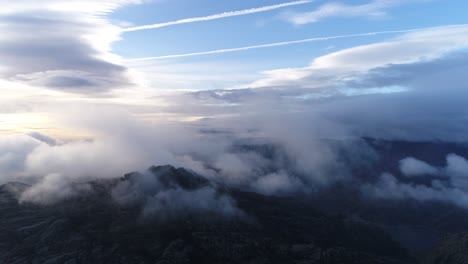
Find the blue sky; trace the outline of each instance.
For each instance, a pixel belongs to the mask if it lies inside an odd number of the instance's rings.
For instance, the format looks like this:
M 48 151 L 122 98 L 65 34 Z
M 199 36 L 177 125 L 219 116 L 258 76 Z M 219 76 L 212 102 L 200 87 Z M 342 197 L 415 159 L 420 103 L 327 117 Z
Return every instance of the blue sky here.
M 381 14 L 374 16 L 367 14 L 359 14 L 351 17 L 345 11 L 329 17 L 325 17 L 317 22 L 297 25 L 285 19 L 289 14 L 318 11 L 322 6 L 337 3 L 347 4 L 351 8 L 380 2 L 367 0 L 359 1 L 317 1 L 257 13 L 206 21 L 182 24 L 159 28 L 124 33 L 120 41 L 113 43 L 113 52 L 125 58 L 136 58 L 182 54 L 232 48 L 319 37 L 344 35 L 379 31 L 411 29 L 465 23 L 468 5 L 467 1 L 379 1 L 395 3 L 378 9 Z M 171 69 L 180 65 L 180 76 L 186 75 L 188 70 L 197 73 L 200 78 L 190 83 L 190 88 L 186 85 L 156 82 L 155 86 L 159 85 L 176 89 L 197 89 L 234 88 L 258 77 L 257 73 L 277 68 L 300 67 L 305 66 L 317 57 L 340 49 L 373 43 L 394 37 L 398 34 L 380 35 L 340 39 L 237 52 L 153 61 L 144 64 L 172 65 L 167 71 L 178 75 L 179 71 Z M 131 6 L 126 6 L 110 14 L 109 18 L 116 22 L 128 23 L 134 26 L 168 22 L 186 18 L 201 17 L 222 13 L 287 3 L 287 1 L 242 1 L 210 0 L 196 1 L 175 0 L 171 1 L 157 1 Z M 218 82 L 211 80 L 213 75 L 226 75 L 226 71 L 232 73 L 228 82 Z
M 114 51 L 122 56 L 131 58 L 136 57 L 157 56 L 245 46 L 317 37 L 361 33 L 377 31 L 405 29 L 464 23 L 466 19 L 466 10 L 468 3 L 461 1 L 416 1 L 384 10 L 388 15 L 378 18 L 360 17 L 352 19 L 338 16 L 313 23 L 302 25 L 293 25 L 280 18 L 287 12 L 306 12 L 311 11 L 330 1 L 314 1 L 308 4 L 298 5 L 260 13 L 189 24 L 176 25 L 171 27 L 134 32 L 130 32 L 123 35 L 123 40 L 114 44 Z M 223 0 L 201 1 L 189 1 L 173 0 L 126 7 L 111 14 L 111 18 L 120 21 L 126 21 L 135 25 L 141 25 L 166 22 L 186 18 L 204 16 L 225 12 L 278 4 L 286 1 L 227 1 Z M 326 42 L 309 44 L 309 52 L 332 45 L 338 48 L 343 48 L 371 41 L 366 39 L 352 40 L 347 39 L 331 43 Z M 278 55 L 286 52 L 298 59 L 303 56 L 294 56 L 299 48 L 293 46 L 278 48 L 269 52 Z M 225 54 L 226 59 L 243 57 L 243 54 Z M 369 3 L 369 1 L 343 1 L 353 5 Z

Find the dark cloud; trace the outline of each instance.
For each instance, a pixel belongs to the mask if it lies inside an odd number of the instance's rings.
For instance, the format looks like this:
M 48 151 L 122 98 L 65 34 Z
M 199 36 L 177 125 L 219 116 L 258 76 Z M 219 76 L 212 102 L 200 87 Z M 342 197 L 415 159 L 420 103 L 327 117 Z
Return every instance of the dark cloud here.
M 56 145 L 58 141 L 53 138 L 44 134 L 42 134 L 38 132 L 32 132 L 27 134 L 29 135 L 29 136 L 35 139 L 45 143 L 51 146 Z

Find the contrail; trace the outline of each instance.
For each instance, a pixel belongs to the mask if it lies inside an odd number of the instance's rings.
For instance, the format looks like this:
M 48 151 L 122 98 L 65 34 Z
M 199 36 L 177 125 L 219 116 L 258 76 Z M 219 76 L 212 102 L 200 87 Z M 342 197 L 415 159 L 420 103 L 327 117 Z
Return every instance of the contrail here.
M 197 56 L 213 54 L 217 54 L 242 51 L 265 48 L 274 47 L 284 46 L 303 43 L 322 41 L 345 38 L 360 37 L 386 34 L 405 33 L 423 31 L 430 29 L 455 28 L 460 27 L 464 27 L 468 26 L 468 24 L 460 24 L 456 25 L 452 25 L 435 27 L 431 27 L 412 29 L 401 30 L 383 31 L 372 32 L 356 34 L 343 35 L 323 37 L 311 38 L 299 40 L 273 43 L 258 45 L 241 47 L 237 48 L 223 49 L 209 51 L 190 53 L 171 55 L 160 56 L 129 59 L 124 61 L 130 62 L 141 61 L 166 59 Z
M 302 0 L 290 2 L 274 5 L 235 11 L 226 12 L 207 16 L 201 17 L 197 17 L 189 18 L 168 22 L 146 25 L 131 27 L 123 29 L 124 32 L 128 32 L 159 28 L 181 24 L 191 23 L 205 21 L 213 20 L 235 16 L 239 16 L 257 13 L 264 12 L 276 9 L 292 6 L 305 4 L 313 2 L 315 0 Z

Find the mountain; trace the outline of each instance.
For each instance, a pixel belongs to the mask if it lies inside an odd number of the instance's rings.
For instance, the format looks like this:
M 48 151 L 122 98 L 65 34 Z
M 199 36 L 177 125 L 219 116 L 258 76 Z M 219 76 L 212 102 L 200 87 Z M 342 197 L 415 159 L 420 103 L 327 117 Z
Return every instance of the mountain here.
M 452 235 L 440 242 L 438 246 L 433 250 L 427 260 L 427 264 L 463 264 L 468 263 L 468 233 L 461 233 Z
M 246 188 L 228 186 L 204 177 L 188 169 L 165 166 L 154 166 L 143 172 L 131 172 L 119 178 L 73 183 L 74 195 L 50 203 L 25 201 L 20 198 L 32 186 L 16 182 L 0 186 L 0 264 L 9 263 L 308 263 L 455 264 L 467 263 L 468 210 L 443 201 L 400 199 L 378 199 L 367 196 L 359 187 L 374 181 L 382 172 L 389 172 L 403 181 L 417 180 L 419 184 L 426 184 L 424 180 L 405 177 L 400 171 L 399 161 L 407 157 L 413 157 L 439 167 L 445 166 L 447 155 L 452 153 L 468 158 L 468 146 L 441 142 L 412 142 L 365 139 L 355 142 L 334 141 L 330 143 L 339 154 L 342 164 L 346 164 L 353 177 L 352 181 L 338 182 L 314 191 L 280 196 L 260 194 Z M 254 152 L 266 160 L 281 161 L 286 169 L 292 162 L 277 145 L 247 143 L 238 145 L 232 150 Z M 432 175 L 425 175 L 425 179 L 431 179 Z M 273 165 L 269 170 L 277 170 Z
M 357 165 L 350 164 L 353 177 L 362 179 L 356 185 L 339 183 L 323 189 L 309 197 L 315 207 L 329 214 L 339 214 L 375 224 L 385 230 L 397 241 L 417 255 L 432 250 L 433 245 L 450 234 L 454 234 L 468 230 L 468 210 L 446 202 L 436 201 L 421 201 L 402 199 L 373 199 L 365 196 L 359 188 L 361 184 L 370 182 L 383 172 L 390 172 L 398 178 L 404 180 L 409 179 L 401 175 L 399 161 L 407 157 L 413 157 L 424 161 L 436 166 L 445 167 L 447 155 L 454 154 L 468 158 L 468 148 L 466 144 L 459 144 L 443 142 L 414 142 L 365 139 L 365 143 L 376 156 L 371 162 Z M 355 153 L 351 152 L 342 155 L 346 160 Z M 431 175 L 425 175 L 424 180 L 431 180 Z M 409 180 L 422 181 L 421 178 L 416 177 Z
M 416 263 L 406 251 L 387 234 L 376 226 L 346 219 L 338 216 L 328 216 L 312 207 L 308 202 L 298 198 L 268 196 L 226 188 L 215 184 L 196 174 L 181 168 L 177 169 L 171 166 L 151 167 L 146 173 L 130 173 L 118 179 L 86 183 L 90 188 L 83 194 L 49 205 L 19 203 L 16 197 L 27 189 L 27 185 L 12 183 L 0 187 L 0 263 L 285 263 L 374 263 L 390 264 Z M 209 187 L 215 190 L 217 197 L 229 195 L 240 213 L 227 215 L 217 211 L 203 210 L 179 212 L 168 217 L 141 214 L 147 203 L 142 196 L 130 203 L 117 203 L 115 197 L 117 186 L 129 186 L 143 180 L 145 188 L 153 178 L 165 189 L 193 192 Z M 150 188 L 141 192 L 151 192 Z

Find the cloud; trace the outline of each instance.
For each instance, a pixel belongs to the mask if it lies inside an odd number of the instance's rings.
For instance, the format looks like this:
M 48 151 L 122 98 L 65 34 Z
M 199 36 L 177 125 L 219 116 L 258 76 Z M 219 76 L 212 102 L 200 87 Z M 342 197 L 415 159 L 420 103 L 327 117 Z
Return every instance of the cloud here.
M 414 184 L 412 183 L 402 183 L 394 176 L 387 173 L 383 173 L 375 185 L 367 184 L 362 188 L 363 192 L 378 198 L 389 199 L 396 199 L 401 200 L 410 199 L 420 201 L 440 201 L 454 204 L 464 208 L 468 208 L 468 193 L 460 189 L 451 187 L 439 181 L 433 181 L 430 186 Z
M 297 192 L 301 191 L 304 187 L 303 183 L 300 179 L 292 177 L 283 171 L 275 172 L 274 173 L 268 174 L 260 178 L 254 183 L 254 187 L 257 192 L 262 193 L 268 195 L 286 193 Z
M 124 5 L 138 2 L 140 1 L 105 1 L 99 5 L 90 1 L 70 1 L 66 3 L 62 1 L 46 0 L 39 3 L 32 1 L 6 4 L 5 8 L 0 13 L 0 35 L 3 36 L 0 46 L 0 77 L 15 82 L 22 82 L 33 86 L 79 93 L 101 93 L 112 89 L 130 85 L 131 82 L 127 74 L 126 68 L 120 65 L 118 57 L 109 52 L 111 43 L 119 39 L 120 29 L 109 22 L 105 15 L 110 12 Z
M 38 204 L 42 204 L 46 205 L 55 203 L 55 202 L 82 194 L 83 194 L 91 190 L 91 186 L 85 183 L 79 184 L 65 180 L 63 174 L 58 174 L 55 173 L 46 175 L 37 183 L 27 189 L 19 195 L 19 202 L 30 202 Z
M 424 162 L 419 160 L 412 157 L 408 157 L 400 161 L 400 164 L 399 162 L 401 172 L 406 176 L 411 177 L 417 176 L 434 175 L 438 173 L 438 170 L 430 165 Z
M 206 213 L 214 213 L 226 216 L 241 216 L 242 212 L 237 207 L 234 201 L 228 194 L 223 192 L 200 176 L 181 168 L 177 169 L 170 166 L 161 166 L 159 167 L 152 167 L 143 173 L 134 173 L 128 174 L 117 183 L 112 189 L 112 198 L 119 204 L 123 206 L 130 206 L 139 205 L 142 209 L 142 216 L 147 217 L 158 218 L 162 220 L 170 220 L 177 216 L 201 212 Z
M 220 19 L 230 17 L 247 15 L 252 14 L 274 10 L 291 6 L 307 4 L 313 2 L 312 0 L 299 0 L 301 1 L 296 1 L 267 6 L 260 7 L 243 10 L 235 11 L 231 11 L 212 15 L 201 17 L 197 17 L 182 19 L 174 21 L 154 24 L 139 26 L 131 27 L 123 29 L 124 32 L 130 32 L 144 30 L 160 28 L 165 27 L 182 24 L 192 23 Z
M 445 169 L 447 175 L 451 178 L 451 182 L 454 187 L 464 191 L 468 193 L 468 160 L 463 157 L 459 156 L 455 154 L 451 154 L 447 156 L 447 165 Z
M 400 30 L 384 31 L 380 31 L 364 33 L 342 35 L 323 37 L 311 38 L 299 40 L 272 43 L 259 45 L 255 45 L 236 48 L 214 50 L 210 51 L 198 52 L 181 54 L 158 56 L 129 59 L 124 60 L 127 62 L 133 62 L 153 60 L 157 60 L 188 57 L 217 54 L 236 52 L 258 49 L 276 47 L 305 43 L 323 41 L 346 38 L 365 37 L 380 35 L 424 31 L 431 29 L 455 28 L 460 27 L 464 27 L 467 25 L 451 25 L 449 26 L 437 27 L 413 29 Z
M 175 106 L 170 110 L 184 116 L 190 111 L 194 114 L 202 113 L 213 117 L 190 123 L 167 123 L 160 121 L 144 122 L 120 108 L 88 105 L 77 109 L 62 110 L 62 116 L 68 126 L 86 129 L 93 135 L 93 139 L 49 144 L 30 136 L 20 135 L 4 139 L 5 144 L 0 146 L 0 153 L 14 152 L 15 159 L 5 158 L 1 164 L 2 176 L 1 183 L 13 180 L 30 183 L 34 186 L 24 199 L 49 202 L 87 191 L 87 186 L 73 187 L 75 183 L 83 183 L 91 180 L 112 178 L 156 164 L 169 164 L 189 168 L 217 183 L 255 192 L 280 195 L 301 192 L 307 193 L 334 183 L 352 183 L 354 179 L 344 156 L 356 157 L 352 164 L 359 166 L 374 158 L 372 153 L 367 153 L 365 143 L 354 145 L 344 143 L 357 141 L 361 135 L 389 138 L 401 138 L 401 134 L 395 133 L 391 129 L 401 130 L 419 140 L 430 139 L 431 133 L 442 131 L 446 133 L 445 138 L 452 138 L 454 133 L 459 133 L 455 128 L 446 126 L 441 130 L 434 129 L 434 119 L 439 120 L 438 116 L 432 112 L 427 124 L 433 128 L 428 130 L 420 123 L 414 122 L 422 116 L 417 112 L 412 116 L 407 110 L 421 107 L 412 95 L 406 100 L 407 93 L 400 93 L 397 98 L 387 94 L 343 97 L 322 100 L 297 98 L 307 90 L 286 91 L 276 94 L 269 90 L 255 89 L 250 91 L 213 91 L 188 94 L 181 98 L 180 103 L 188 108 L 178 108 L 176 97 L 170 97 Z M 398 182 L 396 188 L 404 188 L 397 196 L 411 198 L 419 193 L 427 200 L 447 194 L 463 198 L 463 177 L 456 178 L 450 177 L 450 182 L 434 181 L 432 187 Z M 214 200 L 217 196 L 210 190 L 182 192 L 164 189 L 155 197 L 154 206 L 148 212 L 161 212 L 165 200 L 175 196 L 181 196 L 180 208 L 190 207 L 190 195 L 211 205 L 195 209 L 220 208 L 227 202 Z M 463 172 L 466 161 L 454 156 L 448 159 L 448 166 L 440 171 Z M 385 179 L 384 183 L 368 186 L 382 193 L 393 192 L 380 189 L 387 184 Z M 426 108 L 433 109 L 433 102 L 423 99 L 426 103 L 420 113 L 427 114 Z M 234 110 L 240 114 L 226 117 L 219 117 Z M 233 108 L 224 108 L 226 101 L 233 103 Z M 450 123 L 450 119 L 444 118 L 439 122 Z M 461 103 L 453 109 L 465 109 Z M 437 188 L 444 188 L 444 194 L 440 194 Z M 361 129 L 362 134 L 356 133 L 355 127 Z M 401 122 L 415 126 L 403 127 Z M 401 112 L 394 110 L 397 103 Z M 144 186 L 153 186 L 145 181 Z M 421 169 L 417 161 L 416 170 Z M 444 96 L 436 99 L 444 101 Z
M 341 17 L 349 18 L 358 17 L 379 18 L 387 15 L 386 10 L 388 9 L 397 7 L 401 5 L 410 3 L 415 1 L 386 0 L 385 0 L 374 0 L 365 4 L 357 5 L 351 5 L 339 3 L 328 3 L 321 6 L 316 10 L 309 12 L 295 12 L 285 13 L 283 16 L 285 20 L 294 24 L 298 25 L 314 23 L 327 18 L 338 17 L 343 18 Z
M 464 208 L 468 208 L 468 160 L 463 157 L 452 153 L 447 155 L 446 160 L 446 166 L 442 168 L 437 168 L 417 159 L 411 157 L 400 160 L 400 168 L 403 174 L 410 177 L 417 176 L 429 178 L 429 184 L 417 182 L 403 182 L 393 175 L 388 173 L 383 173 L 378 179 L 376 183 L 366 183 L 362 189 L 364 193 L 376 197 L 386 199 L 411 199 L 421 201 L 440 201 L 454 204 Z M 438 176 L 437 178 L 431 176 Z
M 448 174 L 453 176 L 456 177 L 464 177 L 468 178 L 468 160 L 467 160 L 463 157 L 459 156 L 455 154 L 451 154 L 447 156 L 447 166 L 446 170 Z
M 311 80 L 317 83 L 316 89 L 307 88 L 307 85 L 296 85 L 285 81 L 284 86 L 264 87 L 260 89 L 247 89 L 202 91 L 178 97 L 176 96 L 170 98 L 174 105 L 166 110 L 183 114 L 229 120 L 236 120 L 228 122 L 256 127 L 247 121 L 257 115 L 260 124 L 262 115 L 267 119 L 273 116 L 284 116 L 284 121 L 293 118 L 308 120 L 313 115 L 312 121 L 319 120 L 317 127 L 327 125 L 321 129 L 320 136 L 345 137 L 368 137 L 392 140 L 429 141 L 437 140 L 447 142 L 467 142 L 468 114 L 464 98 L 468 96 L 465 86 L 465 73 L 468 68 L 465 52 L 453 52 L 439 58 L 406 63 L 388 64 L 361 72 L 348 72 L 345 80 L 335 80 L 331 74 L 330 79 L 318 77 L 319 72 L 311 72 Z M 336 68 L 330 67 L 331 72 Z M 298 83 L 304 84 L 307 80 Z M 315 129 L 312 125 L 309 129 Z
M 452 179 L 459 178 L 468 178 L 468 160 L 461 156 L 452 153 L 447 155 L 446 160 L 446 168 L 439 168 L 431 165 L 423 161 L 417 159 L 413 157 L 408 157 L 404 159 L 399 162 L 401 172 L 406 176 L 421 176 L 440 175 L 444 175 Z
M 69 126 L 87 130 L 94 136 L 89 140 L 77 140 L 68 142 L 54 141 L 42 135 L 19 135 L 3 138 L 5 143 L 0 145 L 1 161 L 0 182 L 5 183 L 12 180 L 28 183 L 33 185 L 25 197 L 29 200 L 43 201 L 45 203 L 75 195 L 80 191 L 73 185 L 99 179 L 106 179 L 118 177 L 130 171 L 137 171 L 152 165 L 167 164 L 189 168 L 215 182 L 233 187 L 270 194 L 284 194 L 310 191 L 314 188 L 345 179 L 348 175 L 335 154 L 334 147 L 317 139 L 316 132 L 311 126 L 302 124 L 305 119 L 317 125 L 322 121 L 312 116 L 307 119 L 302 117 L 294 119 L 289 115 L 273 117 L 269 114 L 250 117 L 244 120 L 234 121 L 233 126 L 225 128 L 233 134 L 205 132 L 204 126 L 182 123 L 159 123 L 149 124 L 138 120 L 133 116 L 116 108 L 96 107 L 87 106 L 76 112 L 71 109 L 62 112 L 62 118 L 66 119 Z M 214 123 L 206 128 L 223 129 L 224 121 Z M 211 197 L 210 190 L 191 194 Z M 245 129 L 251 129 L 256 132 L 236 133 Z M 168 196 L 177 195 L 169 191 Z M 84 192 L 86 186 L 82 185 Z
M 9 135 L 7 136 L 0 136 L 0 168 L 1 182 L 4 183 L 13 180 L 20 172 L 24 170 L 25 162 L 28 154 L 32 152 L 36 148 L 44 144 L 38 140 L 26 135 Z
M 47 0 L 43 1 L 39 4 L 34 0 L 24 0 L 20 2 L 7 2 L 3 4 L 3 8 L 0 12 L 2 14 L 9 14 L 16 13 L 20 10 L 26 12 L 40 10 L 50 10 L 62 12 L 74 12 L 98 14 L 105 14 L 113 11 L 119 8 L 124 5 L 131 4 L 136 4 L 143 3 L 143 0 L 103 0 L 98 2 L 91 0 L 72 0 L 65 2 L 58 0 Z
M 443 27 L 428 29 L 407 33 L 392 40 L 350 48 L 331 53 L 317 58 L 312 61 L 309 66 L 301 68 L 278 69 L 265 72 L 266 78 L 261 79 L 251 84 L 250 87 L 302 87 L 313 88 L 326 86 L 328 84 L 335 86 L 343 81 L 352 80 L 359 74 L 365 73 L 369 70 L 394 64 L 408 64 L 420 62 L 425 62 L 442 57 L 448 53 L 463 49 L 468 46 L 468 40 L 462 36 L 468 32 L 468 26 L 464 25 L 457 25 L 455 26 Z
M 191 191 L 184 191 L 179 189 L 162 191 L 149 198 L 144 208 L 143 213 L 144 216 L 153 216 L 165 218 L 170 218 L 184 213 L 185 214 L 193 212 L 210 212 L 219 213 L 225 216 L 234 216 L 242 214 L 240 210 L 236 208 L 232 199 L 226 195 L 219 196 L 214 189 L 208 188 L 202 188 L 202 189 Z

